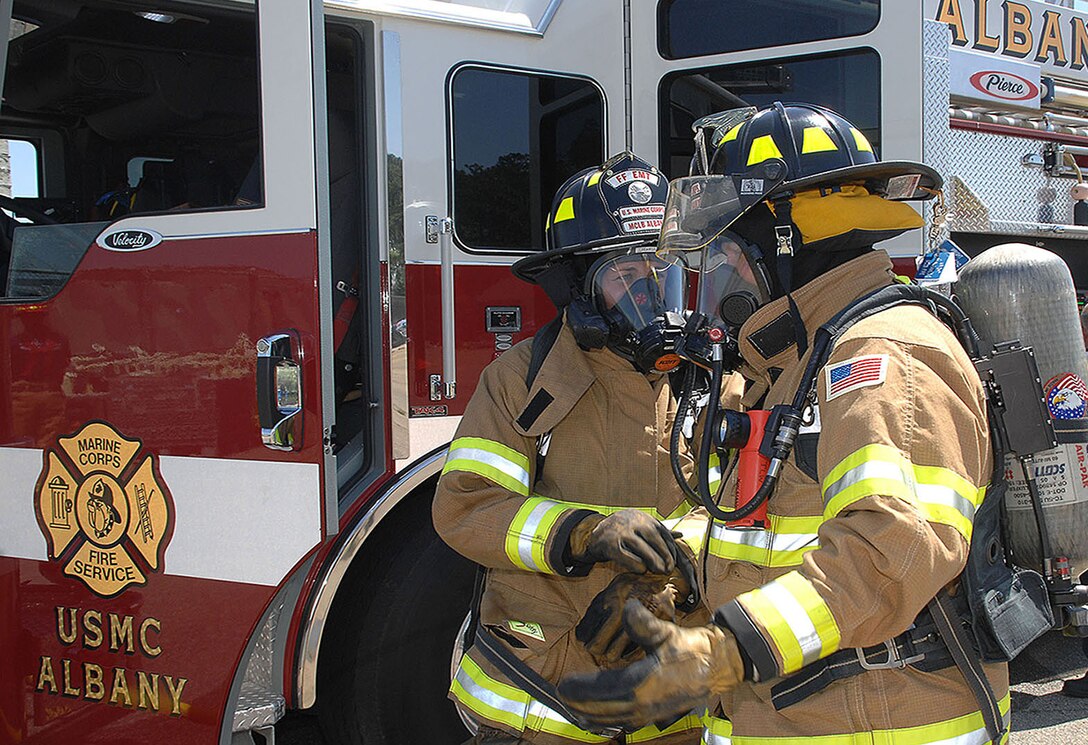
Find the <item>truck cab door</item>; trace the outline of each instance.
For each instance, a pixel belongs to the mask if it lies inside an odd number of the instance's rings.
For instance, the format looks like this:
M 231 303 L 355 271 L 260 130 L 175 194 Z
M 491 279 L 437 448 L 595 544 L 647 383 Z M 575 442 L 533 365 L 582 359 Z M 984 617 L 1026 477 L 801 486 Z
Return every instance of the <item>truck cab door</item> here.
M 0 119 L 0 140 L 24 143 L 34 157 L 12 159 L 13 172 L 33 174 L 32 189 L 3 199 L 5 238 L 0 266 L 0 570 L 0 648 L 6 650 L 0 716 L 24 742 L 85 742 L 90 732 L 121 732 L 133 742 L 218 742 L 236 665 L 254 628 L 280 586 L 337 527 L 335 470 L 325 434 L 334 426 L 325 406 L 331 385 L 332 284 L 328 258 L 324 32 L 321 2 L 208 2 L 44 3 L 18 0 L 0 5 L 13 18 Z M 129 633 L 110 640 L 110 622 Z M 99 696 L 100 685 L 129 694 Z

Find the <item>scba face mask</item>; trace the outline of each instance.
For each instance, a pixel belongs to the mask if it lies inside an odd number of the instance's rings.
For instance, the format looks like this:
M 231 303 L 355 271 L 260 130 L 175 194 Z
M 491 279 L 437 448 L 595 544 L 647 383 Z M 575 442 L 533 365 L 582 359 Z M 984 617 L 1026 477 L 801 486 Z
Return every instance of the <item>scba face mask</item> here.
M 745 321 L 760 307 L 771 300 L 769 282 L 759 249 L 730 232 L 724 232 L 707 245 L 698 257 L 699 284 L 696 307 L 697 311 L 707 316 L 714 325 L 719 325 L 735 336 Z
M 683 267 L 676 261 L 658 257 L 651 253 L 626 253 L 604 257 L 593 264 L 587 275 L 587 292 L 595 308 L 609 326 L 607 347 L 630 362 L 641 372 L 661 371 L 666 372 L 676 367 L 680 360 L 675 352 L 677 338 L 683 325 L 682 313 L 686 304 L 686 279 Z

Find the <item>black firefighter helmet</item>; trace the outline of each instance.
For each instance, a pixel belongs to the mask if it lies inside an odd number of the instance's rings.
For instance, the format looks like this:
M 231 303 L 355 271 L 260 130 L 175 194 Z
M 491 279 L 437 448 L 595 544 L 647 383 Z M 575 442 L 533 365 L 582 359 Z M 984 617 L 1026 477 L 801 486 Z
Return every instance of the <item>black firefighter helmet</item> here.
M 668 193 L 668 181 L 657 168 L 629 152 L 622 152 L 596 167 L 586 169 L 569 178 L 557 191 L 546 222 L 546 250 L 517 261 L 512 270 L 520 279 L 540 285 L 565 316 L 580 346 L 586 349 L 607 347 L 632 362 L 639 370 L 666 369 L 675 356 L 664 350 L 662 320 L 665 314 L 682 312 L 686 299 L 686 278 L 679 262 L 656 256 L 657 243 Z
M 691 177 L 675 181 L 667 210 L 667 227 L 671 227 L 673 214 L 681 215 L 674 232 L 683 240 L 669 241 L 668 229 L 662 239 L 664 251 L 702 251 L 700 288 L 729 287 L 743 283 L 731 277 L 711 282 L 710 271 L 731 272 L 761 281 L 745 283 L 762 289 L 749 291 L 750 301 L 735 306 L 722 320 L 738 322 L 756 306 L 782 295 L 871 248 L 873 244 L 921 226 L 924 220 L 904 201 L 929 199 L 940 191 L 943 180 L 935 170 L 919 162 L 879 160 L 866 135 L 838 113 L 810 104 L 775 104 L 759 109 L 751 108 L 720 113 L 696 123 L 696 154 Z M 785 165 L 785 174 L 777 183 L 760 182 L 764 189 L 753 189 L 757 199 L 724 213 L 723 219 L 707 221 L 702 214 L 714 214 L 714 199 L 693 200 L 691 194 L 703 187 L 701 180 L 725 179 L 737 183 L 737 193 L 743 194 L 745 180 L 762 164 Z M 700 298 L 699 310 L 724 307 L 725 297 Z

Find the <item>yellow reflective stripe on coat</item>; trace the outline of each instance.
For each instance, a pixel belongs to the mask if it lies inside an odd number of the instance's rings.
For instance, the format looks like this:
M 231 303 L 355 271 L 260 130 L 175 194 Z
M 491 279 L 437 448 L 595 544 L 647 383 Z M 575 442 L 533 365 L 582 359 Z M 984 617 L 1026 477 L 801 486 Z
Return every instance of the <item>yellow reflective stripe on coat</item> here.
M 779 653 L 783 667 L 781 674 L 796 672 L 806 665 L 832 653 L 839 648 L 841 634 L 828 606 L 808 579 L 795 570 L 761 587 L 741 595 L 737 599 L 752 619 L 770 635 L 770 640 Z
M 553 574 L 557 573 L 546 561 L 546 547 L 551 531 L 560 517 L 569 509 L 566 505 L 544 498 L 534 497 L 526 500 L 515 515 L 507 532 L 505 543 L 505 549 L 507 556 L 515 566 L 530 571 Z
M 655 507 L 638 507 L 569 502 L 534 495 L 521 506 L 507 531 L 505 546 L 507 556 L 515 566 L 525 570 L 553 574 L 558 573 L 547 563 L 546 548 L 551 532 L 562 515 L 569 510 L 581 509 L 590 510 L 606 516 L 624 510 L 632 509 L 645 513 L 661 521 L 679 520 L 690 512 L 692 506 L 685 501 L 679 504 L 668 516 L 663 516 Z M 697 552 L 702 544 L 700 540 L 693 550 Z
M 708 459 L 709 485 L 709 490 L 712 494 L 716 494 L 720 486 L 721 480 L 721 468 L 720 457 L 717 452 L 712 452 Z
M 732 745 L 732 724 L 730 720 L 708 715 L 703 716 L 703 729 L 701 745 Z
M 524 691 L 487 675 L 469 655 L 464 655 L 451 684 L 450 691 L 456 700 L 472 712 L 487 720 L 504 724 L 519 732 L 529 729 L 535 731 L 546 732 L 581 742 L 608 742 L 607 738 L 584 731 L 547 706 L 533 699 Z
M 951 470 L 936 466 L 916 466 L 899 450 L 890 446 L 873 444 L 861 448 L 845 458 L 830 471 L 823 484 L 825 518 L 833 517 L 855 502 L 866 497 L 878 495 L 900 498 L 915 505 L 929 521 L 949 525 L 957 530 L 970 542 L 975 513 L 983 498 L 985 491 Z
M 526 730 L 549 733 L 577 741 L 594 743 L 609 742 L 608 738 L 585 731 L 546 705 L 534 699 L 527 693 L 502 681 L 490 677 L 467 653 L 462 659 L 449 689 L 457 701 L 474 713 L 488 720 L 504 724 L 519 732 Z M 689 714 L 663 730 L 651 725 L 626 735 L 626 743 L 643 743 L 665 736 L 698 729 L 702 726 L 701 718 Z
M 732 723 L 725 719 L 705 716 L 702 740 L 703 745 L 989 745 L 990 741 L 981 712 L 973 713 L 937 723 L 917 726 L 847 734 L 797 737 L 787 736 L 755 736 L 733 735 Z M 1004 745 L 1008 742 L 1010 721 L 1010 697 L 1008 693 L 998 702 L 1006 732 L 999 742 Z
M 699 729 L 702 725 L 701 718 L 693 714 L 689 714 L 663 730 L 651 725 L 640 729 L 626 735 L 624 741 L 630 744 L 648 742 L 663 737 Z
M 517 494 L 528 497 L 530 490 L 529 458 L 503 443 L 476 437 L 462 437 L 454 440 L 451 444 L 443 470 L 443 474 L 453 471 L 463 471 L 477 474 Z
M 660 521 L 677 519 L 684 516 L 692 509 L 692 505 L 686 501 L 681 502 L 670 514 L 664 515 L 655 507 L 628 506 L 616 505 L 601 505 L 586 503 L 573 502 L 562 500 L 552 500 L 571 509 L 584 509 L 593 511 L 606 516 L 625 510 L 635 510 L 649 515 Z
M 735 529 L 723 523 L 714 522 L 711 529 L 708 551 L 712 556 L 729 560 L 744 561 L 758 566 L 773 567 L 784 567 L 801 565 L 804 554 L 819 547 L 818 530 L 824 520 L 823 516 L 783 516 L 768 514 L 768 529 Z

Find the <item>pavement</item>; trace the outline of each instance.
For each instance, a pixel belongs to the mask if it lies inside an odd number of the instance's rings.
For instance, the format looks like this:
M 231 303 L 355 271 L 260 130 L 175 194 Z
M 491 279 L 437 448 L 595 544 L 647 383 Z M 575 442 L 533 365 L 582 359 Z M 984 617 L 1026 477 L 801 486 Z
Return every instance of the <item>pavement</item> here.
M 1061 691 L 1063 679 L 1078 677 L 1085 673 L 1088 662 L 1082 652 L 1080 639 L 1068 639 L 1053 631 L 1034 643 L 1009 666 L 1012 685 L 1012 732 L 1009 745 L 1088 745 L 1088 700 L 1062 696 Z M 276 726 L 276 745 L 333 745 L 322 738 L 315 719 L 304 712 L 293 712 Z
M 1088 743 L 1088 699 L 1071 698 L 1061 694 L 1062 679 L 1078 677 L 1084 673 L 1088 663 L 1081 650 L 1081 640 L 1063 637 L 1055 631 L 1035 642 L 1010 665 L 1010 675 L 1012 686 L 1012 726 L 1011 745 L 1079 745 Z

